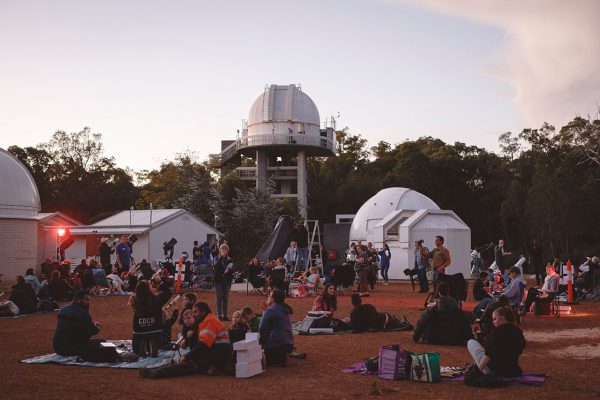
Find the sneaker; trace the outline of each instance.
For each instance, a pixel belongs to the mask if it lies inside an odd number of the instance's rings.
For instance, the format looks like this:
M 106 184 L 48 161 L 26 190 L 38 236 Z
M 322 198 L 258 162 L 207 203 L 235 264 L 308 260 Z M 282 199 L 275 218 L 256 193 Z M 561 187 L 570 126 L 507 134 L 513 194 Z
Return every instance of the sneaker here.
M 223 321 L 223 317 L 220 315 L 218 315 L 218 319 L 221 321 Z
M 304 359 L 307 357 L 307 353 L 303 352 L 299 352 L 293 351 L 289 353 L 289 357 L 291 358 L 300 359 Z
M 386 286 L 388 286 L 388 282 L 386 282 L 382 283 Z
M 139 346 L 139 356 L 142 357 L 148 357 L 147 344 L 146 340 L 141 340 Z

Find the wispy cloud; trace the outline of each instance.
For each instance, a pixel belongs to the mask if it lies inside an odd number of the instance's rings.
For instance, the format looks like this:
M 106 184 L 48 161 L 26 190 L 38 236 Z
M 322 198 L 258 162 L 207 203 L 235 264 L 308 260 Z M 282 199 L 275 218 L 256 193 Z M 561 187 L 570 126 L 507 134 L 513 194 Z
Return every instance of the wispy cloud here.
M 545 121 L 561 126 L 577 115 L 596 114 L 600 100 L 600 24 L 598 20 L 600 13 L 600 1 L 592 0 L 421 0 L 414 1 L 399 0 L 389 0 L 385 2 L 423 7 L 433 11 L 466 18 L 479 23 L 496 26 L 507 34 L 504 46 L 497 51 L 497 60 L 490 60 L 493 65 L 486 69 L 511 83 L 515 90 L 514 102 L 530 127 L 536 127 Z

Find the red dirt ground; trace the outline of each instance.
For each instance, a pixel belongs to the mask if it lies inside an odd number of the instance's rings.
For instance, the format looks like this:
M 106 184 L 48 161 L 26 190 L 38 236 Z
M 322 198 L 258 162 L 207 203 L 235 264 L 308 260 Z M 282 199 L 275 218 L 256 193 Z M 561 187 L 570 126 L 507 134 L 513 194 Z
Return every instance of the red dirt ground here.
M 305 360 L 290 359 L 287 368 L 270 368 L 265 374 L 248 379 L 238 379 L 227 376 L 192 376 L 156 381 L 139 379 L 136 370 L 126 370 L 71 366 L 21 364 L 18 360 L 53 352 L 51 341 L 55 325 L 56 313 L 0 321 L 0 335 L 2 339 L 0 350 L 0 399 L 67 399 L 90 398 L 101 399 L 142 398 L 149 399 L 168 398 L 197 398 L 232 399 L 245 397 L 262 399 L 275 398 L 305 399 L 310 398 L 351 399 L 368 397 L 373 383 L 383 390 L 382 398 L 487 400 L 512 398 L 559 399 L 575 399 L 596 398 L 600 391 L 598 376 L 599 358 L 578 359 L 558 353 L 561 347 L 586 345 L 595 348 L 600 342 L 597 332 L 600 325 L 600 303 L 585 302 L 574 307 L 575 315 L 556 318 L 529 316 L 523 328 L 526 334 L 548 332 L 547 340 L 529 341 L 520 364 L 526 372 L 547 373 L 551 376 L 541 388 L 474 389 L 459 383 L 426 384 L 403 381 L 393 382 L 341 373 L 341 369 L 376 354 L 382 344 L 400 343 L 406 349 L 417 352 L 436 351 L 441 354 L 441 363 L 445 366 L 462 366 L 470 359 L 466 348 L 412 343 L 411 332 L 372 333 L 332 336 L 295 336 L 297 349 L 309 353 Z M 101 337 L 109 339 L 130 339 L 131 314 L 126 297 L 92 298 L 91 313 L 95 321 L 102 322 Z M 380 291 L 365 300 L 381 310 L 406 315 L 413 324 L 420 313 L 417 308 L 422 306 L 423 296 L 413 292 L 408 283 L 394 283 L 387 286 L 380 286 Z M 260 296 L 232 293 L 230 299 L 230 312 L 247 305 L 259 310 Z M 299 320 L 312 305 L 313 297 L 287 301 L 295 310 L 295 320 Z M 588 338 L 562 338 L 558 331 L 574 328 L 594 328 Z M 340 308 L 335 317 L 347 316 L 351 308 L 349 295 L 339 297 Z M 214 305 L 214 293 L 199 293 L 200 299 Z

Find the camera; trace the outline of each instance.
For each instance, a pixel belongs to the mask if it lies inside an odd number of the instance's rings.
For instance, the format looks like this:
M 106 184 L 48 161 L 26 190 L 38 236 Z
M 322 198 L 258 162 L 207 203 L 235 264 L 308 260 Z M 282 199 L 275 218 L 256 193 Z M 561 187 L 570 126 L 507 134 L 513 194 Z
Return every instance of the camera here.
M 418 270 L 416 267 L 411 269 L 407 268 L 402 272 L 407 276 L 412 277 L 418 274 Z

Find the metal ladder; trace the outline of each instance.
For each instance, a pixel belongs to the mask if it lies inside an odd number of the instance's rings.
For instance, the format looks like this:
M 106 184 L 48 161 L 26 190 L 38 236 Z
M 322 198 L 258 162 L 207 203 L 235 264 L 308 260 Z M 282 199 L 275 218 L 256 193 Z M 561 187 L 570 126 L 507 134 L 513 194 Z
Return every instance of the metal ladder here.
M 310 265 L 315 265 L 321 276 L 324 276 L 324 270 L 322 249 L 321 242 L 319 222 L 318 220 L 305 220 L 305 226 L 308 232 L 309 246 L 309 255 Z M 313 251 L 315 247 L 317 251 L 313 252 Z M 313 253 L 316 255 L 313 258 Z

